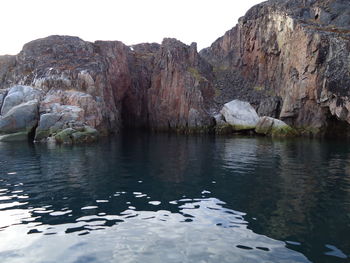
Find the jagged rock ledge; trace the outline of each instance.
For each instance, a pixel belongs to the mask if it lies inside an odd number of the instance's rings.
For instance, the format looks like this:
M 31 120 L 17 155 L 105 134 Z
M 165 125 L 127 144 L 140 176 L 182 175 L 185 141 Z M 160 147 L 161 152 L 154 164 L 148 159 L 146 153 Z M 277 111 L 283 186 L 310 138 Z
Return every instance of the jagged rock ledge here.
M 0 56 L 0 140 L 17 140 L 54 141 L 68 143 L 95 141 L 97 137 L 117 132 L 123 127 L 142 128 L 153 130 L 191 132 L 208 132 L 213 131 L 217 133 L 245 131 L 273 136 L 302 134 L 318 136 L 333 135 L 350 136 L 350 8 L 346 0 L 269 0 L 250 9 L 237 25 L 199 54 L 195 43 L 188 46 L 174 39 L 166 39 L 160 44 L 142 44 L 127 46 L 117 41 L 98 41 L 91 43 L 71 36 L 52 36 L 27 43 L 17 56 Z M 239 115 L 251 112 L 249 123 L 239 122 L 232 117 L 232 109 Z

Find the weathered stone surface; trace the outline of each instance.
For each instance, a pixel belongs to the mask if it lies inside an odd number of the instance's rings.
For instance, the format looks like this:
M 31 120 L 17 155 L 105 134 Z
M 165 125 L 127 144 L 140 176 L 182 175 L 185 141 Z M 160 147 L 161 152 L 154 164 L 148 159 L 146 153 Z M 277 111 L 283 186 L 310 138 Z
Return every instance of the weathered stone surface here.
M 21 132 L 25 132 L 28 134 L 34 129 L 37 124 L 38 120 L 38 100 L 33 100 L 28 102 L 18 105 L 14 107 L 3 116 L 0 117 L 0 134 L 8 134 Z
M 57 143 L 70 144 L 72 144 L 73 143 L 72 136 L 73 133 L 77 132 L 77 131 L 71 128 L 68 128 L 61 131 L 57 134 L 54 137 Z
M 279 97 L 270 97 L 261 100 L 257 110 L 258 115 L 261 116 L 269 116 L 274 118 L 278 118 L 280 114 L 281 108 L 281 98 Z
M 350 88 L 350 33 L 349 2 L 342 0 L 323 0 L 319 1 L 289 0 L 272 0 L 262 3 L 249 10 L 245 16 L 240 19 L 238 25 L 214 42 L 210 48 L 201 51 L 201 55 L 213 65 L 215 74 L 214 86 L 220 91 L 214 99 L 220 103 L 224 103 L 235 98 L 248 101 L 263 114 L 280 118 L 298 128 L 317 127 L 318 132 L 327 129 L 331 126 L 330 120 L 331 116 L 335 116 L 340 120 L 350 123 L 349 104 Z M 267 99 L 274 96 L 281 97 L 281 106 L 278 117 L 274 111 L 263 109 L 271 106 L 265 107 L 262 102 L 270 103 Z
M 7 96 L 8 90 L 4 89 L 6 90 L 1 90 L 0 88 L 0 112 L 3 104 L 3 100 L 4 101 L 6 94 Z
M 18 132 L 16 133 L 7 134 L 3 135 L 0 135 L 0 142 L 8 142 L 23 141 L 27 141 L 28 139 L 28 133 L 26 132 Z
M 60 114 L 65 117 L 62 118 L 62 122 L 67 121 L 65 122 L 73 121 L 78 122 L 94 127 L 100 127 L 103 121 L 103 113 L 99 103 L 90 95 L 82 92 L 74 91 L 70 91 L 54 90 L 47 93 L 40 105 L 40 113 L 53 113 Z
M 227 124 L 226 123 L 226 122 L 223 115 L 220 113 L 215 115 L 214 114 L 214 118 L 216 126 L 221 125 Z
M 6 67 L 6 72 L 1 72 L 0 88 L 13 88 L 13 83 L 24 86 L 31 90 L 39 90 L 43 92 L 40 104 L 40 115 L 51 114 L 61 115 L 54 128 L 57 132 L 61 129 L 88 126 L 95 128 L 102 133 L 115 132 L 119 130 L 122 125 L 133 127 L 143 127 L 157 129 L 188 129 L 212 125 L 212 118 L 210 114 L 213 90 L 210 85 L 211 71 L 211 66 L 198 56 L 195 44 L 188 46 L 174 39 L 165 39 L 162 45 L 156 44 L 143 44 L 135 45 L 131 48 L 118 41 L 98 41 L 94 43 L 86 42 L 76 37 L 62 36 L 52 36 L 33 41 L 25 45 L 20 54 L 15 57 L 16 63 L 12 64 L 12 58 L 3 58 L 3 63 Z M 30 99 L 26 94 L 9 93 L 5 99 L 4 113 L 12 106 Z M 37 139 L 41 138 L 47 134 L 52 134 L 52 127 L 43 127 L 39 122 Z M 40 121 L 48 121 L 46 116 Z
M 38 142 L 43 140 L 46 141 L 46 139 L 56 133 L 63 128 L 64 124 L 59 120 L 61 120 L 63 116 L 62 114 L 54 113 L 45 113 L 40 116 L 39 124 L 36 130 L 34 140 Z
M 275 137 L 286 137 L 295 136 L 297 135 L 296 131 L 284 122 L 280 120 L 273 118 L 265 116 L 261 117 L 257 125 L 256 124 L 255 132 L 259 134 L 268 135 Z
M 224 104 L 235 99 L 249 102 L 259 114 L 281 119 L 293 127 L 318 134 L 329 134 L 329 130 L 344 130 L 342 125 L 350 123 L 350 27 L 349 2 L 344 0 L 269 0 L 250 9 L 234 28 L 198 54 L 196 44 L 188 46 L 174 39 L 166 39 L 160 44 L 140 44 L 129 47 L 118 41 L 98 41 L 92 44 L 76 37 L 62 36 L 52 36 L 27 43 L 18 56 L 0 56 L 0 106 L 3 115 L 9 113 L 12 108 L 34 99 L 40 100 L 40 120 L 36 137 L 41 140 L 67 129 L 79 130 L 86 126 L 94 128 L 101 134 L 117 132 L 122 126 L 163 130 L 205 130 L 215 122 L 226 130 L 228 126 L 216 116 Z M 21 87 L 18 91 L 12 92 L 13 86 Z M 41 92 L 33 96 L 34 91 Z
M 46 38 L 33 41 L 25 45 L 21 53 L 16 56 L 16 66 L 9 71 L 3 86 L 11 87 L 5 83 L 14 83 L 22 85 L 27 85 L 42 90 L 49 95 L 63 95 L 61 103 L 68 105 L 71 103 L 79 107 L 85 105 L 84 110 L 90 111 L 98 108 L 100 112 L 96 112 L 96 119 L 90 121 L 95 123 L 88 123 L 104 132 L 117 131 L 121 125 L 120 120 L 120 108 L 117 104 L 114 92 L 115 87 L 110 75 L 106 74 L 109 67 L 108 57 L 104 55 L 105 50 L 107 47 L 84 41 L 76 37 L 62 36 L 51 36 Z M 115 47 L 117 51 L 120 45 L 111 41 L 110 46 Z M 89 108 L 91 104 L 93 109 Z M 116 79 L 118 82 L 118 75 Z
M 214 93 L 210 82 L 211 78 L 211 66 L 198 56 L 196 44 L 188 46 L 174 39 L 165 39 L 162 44 L 155 58 L 155 65 L 152 76 L 151 86 L 148 92 L 148 102 L 149 124 L 153 129 L 169 130 L 179 128 L 195 128 L 205 126 L 210 126 L 212 123 L 212 118 L 209 113 L 212 100 Z
M 79 130 L 76 132 L 72 134 L 72 139 L 73 143 L 77 144 L 86 143 L 90 143 L 96 141 L 98 138 L 98 132 L 97 130 L 87 126 L 85 126 L 84 129 Z
M 247 102 L 242 101 L 238 100 L 233 100 L 232 102 L 226 103 L 220 112 L 224 117 L 226 122 L 234 127 L 235 130 L 248 130 L 255 129 L 256 126 L 259 120 L 259 117 L 256 112 L 254 108 Z
M 30 101 L 35 100 L 39 101 L 40 100 L 43 93 L 42 91 L 28 86 L 23 86 L 19 85 L 11 88 L 10 88 L 3 101 L 3 104 L 1 110 L 1 115 L 5 115 L 9 110 L 18 105 Z
M 88 126 L 84 126 L 83 128 L 79 129 L 68 128 L 61 131 L 54 136 L 54 138 L 57 143 L 70 144 L 75 144 L 88 143 L 95 142 L 98 138 L 98 131 Z
M 12 84 L 11 77 L 11 73 L 13 69 L 16 65 L 16 56 L 4 55 L 6 56 L 0 56 L 0 90 L 4 89 L 10 85 Z

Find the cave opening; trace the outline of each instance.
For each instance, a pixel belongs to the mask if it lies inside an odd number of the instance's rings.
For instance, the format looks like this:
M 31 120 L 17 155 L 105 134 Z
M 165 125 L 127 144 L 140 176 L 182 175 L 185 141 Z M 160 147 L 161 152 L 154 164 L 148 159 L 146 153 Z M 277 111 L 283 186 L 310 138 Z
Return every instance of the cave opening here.
M 126 96 L 122 101 L 121 113 L 122 129 L 125 131 L 147 131 L 149 130 L 148 121 L 148 117 L 146 109 L 143 102 L 141 101 L 137 103 L 141 103 L 137 105 L 136 106 L 134 100 L 128 96 Z

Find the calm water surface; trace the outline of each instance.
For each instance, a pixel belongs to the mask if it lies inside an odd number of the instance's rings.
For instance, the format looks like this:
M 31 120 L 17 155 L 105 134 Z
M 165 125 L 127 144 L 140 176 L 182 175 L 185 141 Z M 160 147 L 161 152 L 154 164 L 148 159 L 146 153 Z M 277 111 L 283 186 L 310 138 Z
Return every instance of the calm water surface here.
M 228 262 L 232 263 L 297 262 L 337 263 L 350 262 L 350 144 L 343 142 L 325 142 L 304 140 L 276 141 L 260 138 L 191 137 L 162 135 L 139 135 L 135 134 L 116 138 L 87 146 L 58 146 L 11 144 L 0 143 L 0 262 L 180 262 Z

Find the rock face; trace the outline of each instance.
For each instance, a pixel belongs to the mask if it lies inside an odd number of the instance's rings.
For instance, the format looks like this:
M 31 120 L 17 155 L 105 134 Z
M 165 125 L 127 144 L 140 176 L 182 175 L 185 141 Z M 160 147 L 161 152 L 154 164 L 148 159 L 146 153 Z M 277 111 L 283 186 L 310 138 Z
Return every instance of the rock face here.
M 7 113 L 14 107 L 23 103 L 25 103 L 33 100 L 40 101 L 42 95 L 42 91 L 33 88 L 28 86 L 14 86 L 9 90 L 7 94 L 4 98 L 3 103 L 1 109 L 1 115 L 5 115 Z
M 274 137 L 285 137 L 294 136 L 296 135 L 296 131 L 294 130 L 288 125 L 284 122 L 280 120 L 265 116 L 261 117 L 255 128 L 255 132 L 259 134 L 268 135 Z
M 234 127 L 235 130 L 248 130 L 255 129 L 256 126 L 259 121 L 259 117 L 255 110 L 248 102 L 244 102 L 239 100 L 233 100 L 232 102 L 226 103 L 220 112 L 223 116 L 226 122 Z
M 7 139 L 13 137 L 9 135 L 15 135 L 16 140 L 26 140 L 30 134 L 36 126 L 38 122 L 38 100 L 32 100 L 27 102 L 20 104 L 12 108 L 4 115 L 0 117 L 0 134 L 7 135 L 5 138 Z M 0 141 L 5 139 L 0 137 Z M 15 140 L 14 138 L 10 140 Z
M 18 105 L 34 100 L 38 103 L 39 113 L 36 119 L 37 126 L 35 134 L 35 141 L 45 141 L 48 137 L 56 138 L 57 134 L 68 129 L 80 132 L 96 130 L 101 135 L 117 131 L 123 126 L 138 127 L 167 130 L 199 128 L 209 126 L 212 122 L 209 114 L 213 95 L 211 87 L 211 66 L 198 55 L 195 44 L 188 46 L 174 39 L 165 39 L 162 44 L 141 44 L 129 47 L 118 41 L 100 41 L 89 43 L 75 37 L 63 36 L 53 36 L 37 40 L 27 43 L 19 55 L 0 57 L 0 103 L 3 122 L 8 118 L 6 114 Z M 0 132 L 4 134 L 16 131 L 1 127 Z
M 246 101 L 253 106 L 258 115 L 280 119 L 305 134 L 328 134 L 341 132 L 350 136 L 350 7 L 347 0 L 269 0 L 250 9 L 234 28 L 198 54 L 196 44 L 186 45 L 174 39 L 166 39 L 160 44 L 140 44 L 129 47 L 118 41 L 106 41 L 86 42 L 76 37 L 62 36 L 52 36 L 27 43 L 17 56 L 0 56 L 0 135 L 23 133 L 32 138 L 33 132 L 37 141 L 55 140 L 59 142 L 63 131 L 68 141 L 89 141 L 97 137 L 95 131 L 102 135 L 119 131 L 121 127 L 142 128 L 157 130 L 195 131 L 210 130 L 214 124 L 226 125 L 218 111 L 225 105 L 223 114 L 229 124 L 233 115 L 225 104 L 233 100 Z M 17 112 L 29 105 L 36 105 L 37 112 L 33 109 L 20 118 Z M 234 108 L 236 112 L 248 110 L 243 102 Z M 256 112 L 248 126 L 257 122 Z M 22 138 L 16 135 L 11 138 Z
M 210 126 L 212 121 L 208 113 L 214 92 L 211 86 L 211 66 L 198 55 L 195 43 L 189 47 L 174 39 L 165 39 L 160 49 L 155 58 L 155 66 L 153 70 L 151 86 L 148 92 L 148 104 L 149 120 L 151 128 L 166 130 L 174 128 L 193 128 Z
M 247 14 L 239 20 L 239 24 L 213 43 L 211 47 L 200 52 L 213 66 L 215 74 L 215 80 L 214 87 L 220 91 L 214 100 L 224 103 L 234 98 L 245 100 L 253 104 L 262 114 L 282 119 L 294 126 L 305 130 L 309 129 L 316 133 L 332 129 L 335 124 L 334 119 L 350 123 L 349 107 L 350 83 L 350 10 L 349 2 L 344 0 L 324 0 L 320 1 L 312 0 L 271 0 L 256 6 L 249 10 Z M 271 98 L 281 103 L 271 104 Z

